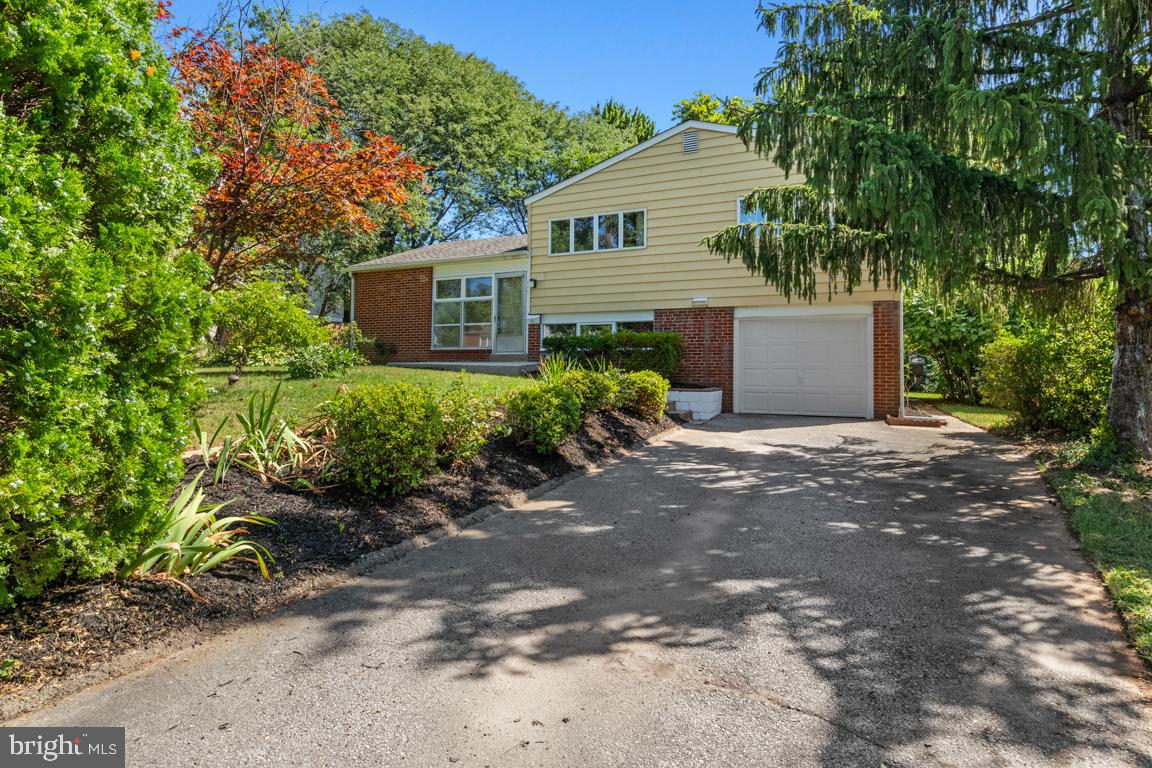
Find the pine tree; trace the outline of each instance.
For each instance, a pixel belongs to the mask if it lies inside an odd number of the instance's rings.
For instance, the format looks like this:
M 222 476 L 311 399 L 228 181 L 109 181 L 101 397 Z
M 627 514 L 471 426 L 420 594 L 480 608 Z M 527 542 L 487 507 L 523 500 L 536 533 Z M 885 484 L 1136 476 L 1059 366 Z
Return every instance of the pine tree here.
M 1152 456 L 1152 274 L 1149 269 L 1149 180 L 1152 167 L 1152 7 L 1150 0 L 992 0 L 988 2 L 837 2 L 822 4 L 777 4 L 760 9 L 762 28 L 783 38 L 775 64 L 763 71 L 757 87 L 759 100 L 741 127 L 742 136 L 760 153 L 801 178 L 804 183 L 756 190 L 747 201 L 764 212 L 770 224 L 734 226 L 707 239 L 713 252 L 741 260 L 786 295 L 815 299 L 817 271 L 827 272 L 833 290 L 849 290 L 865 282 L 928 286 L 947 296 L 977 284 L 1000 287 L 1012 298 L 1059 295 L 1091 281 L 1109 281 L 1117 290 L 1116 343 L 1108 422 L 1121 444 Z
M 636 143 L 640 143 L 649 139 L 655 135 L 655 122 L 638 108 L 629 109 L 619 102 L 609 99 L 603 104 L 597 103 L 591 110 L 593 115 L 604 122 L 631 133 Z

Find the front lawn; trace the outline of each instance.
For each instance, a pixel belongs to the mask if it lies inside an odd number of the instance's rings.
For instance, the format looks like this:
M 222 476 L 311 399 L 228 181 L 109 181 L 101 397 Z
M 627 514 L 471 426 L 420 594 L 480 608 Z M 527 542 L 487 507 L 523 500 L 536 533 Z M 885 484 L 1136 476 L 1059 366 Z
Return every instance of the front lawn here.
M 245 369 L 238 384 L 229 385 L 228 377 L 233 371 L 231 367 L 201 368 L 197 372 L 207 391 L 207 397 L 198 409 L 196 415 L 205 429 L 212 430 L 223 418 L 244 410 L 251 394 L 270 391 L 281 381 L 279 412 L 290 423 L 295 424 L 317 414 L 319 405 L 333 398 L 340 386 L 353 387 L 363 384 L 387 383 L 399 380 L 436 387 L 447 387 L 462 374 L 454 372 L 372 365 L 354 368 L 347 376 L 336 378 L 294 380 L 285 378 L 286 373 L 282 368 L 252 367 Z M 531 378 L 465 373 L 470 389 L 480 394 L 499 395 L 522 387 L 532 382 Z
M 1011 422 L 1012 418 L 1011 412 L 991 406 L 965 404 L 943 399 L 941 395 L 934 393 L 908 393 L 909 398 L 923 401 L 941 411 L 980 428 L 986 430 L 993 430 L 1005 427 Z

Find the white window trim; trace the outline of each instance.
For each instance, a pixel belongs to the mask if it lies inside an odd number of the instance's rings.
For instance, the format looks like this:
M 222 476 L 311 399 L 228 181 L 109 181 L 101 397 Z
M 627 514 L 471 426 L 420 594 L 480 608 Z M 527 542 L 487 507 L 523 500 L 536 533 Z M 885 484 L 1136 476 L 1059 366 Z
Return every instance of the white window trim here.
M 616 332 L 620 323 L 649 323 L 653 322 L 650 312 L 648 317 L 631 318 L 627 317 L 619 317 L 612 319 L 595 319 L 589 318 L 578 320 L 569 320 L 550 318 L 541 320 L 540 346 L 543 350 L 543 341 L 549 334 L 545 333 L 549 325 L 576 325 L 576 336 L 582 335 L 583 325 L 610 325 L 612 334 Z
M 607 252 L 641 250 L 648 247 L 648 208 L 630 208 L 624 209 L 611 210 L 595 213 L 585 213 L 564 217 L 550 218 L 547 223 L 548 255 L 553 256 L 563 256 L 582 255 L 601 252 Z M 644 221 L 643 234 L 644 244 L 636 246 L 620 246 L 616 248 L 599 248 L 599 217 L 616 214 L 620 216 L 620 224 L 619 239 L 623 243 L 623 214 L 638 212 L 644 213 Z M 593 218 L 593 249 L 584 251 L 574 251 L 574 219 Z M 567 252 L 557 253 L 552 250 L 552 224 L 557 221 L 569 221 L 569 248 Z
M 747 196 L 743 195 L 737 198 L 736 203 L 736 221 L 738 225 L 742 225 L 746 223 L 751 223 L 759 225 L 767 224 L 767 220 L 760 222 L 742 222 L 741 217 L 744 211 L 744 207 L 743 203 Z
M 492 272 L 458 276 L 434 277 L 432 291 L 431 326 L 430 349 L 438 351 L 490 350 L 494 349 L 496 298 L 496 273 Z M 456 303 L 461 304 L 461 321 L 457 326 L 461 331 L 461 338 L 463 338 L 463 326 L 469 324 L 464 322 L 465 317 L 463 304 L 470 300 L 488 300 L 490 304 L 489 324 L 492 328 L 488 346 L 437 346 L 435 342 L 437 325 L 446 326 L 450 324 L 436 324 L 435 319 L 435 308 L 437 303 Z M 491 294 L 487 297 L 473 297 L 469 299 L 464 294 L 467 279 L 487 277 L 491 279 Z M 436 287 L 438 282 L 458 281 L 461 287 L 461 297 L 457 299 L 437 299 Z

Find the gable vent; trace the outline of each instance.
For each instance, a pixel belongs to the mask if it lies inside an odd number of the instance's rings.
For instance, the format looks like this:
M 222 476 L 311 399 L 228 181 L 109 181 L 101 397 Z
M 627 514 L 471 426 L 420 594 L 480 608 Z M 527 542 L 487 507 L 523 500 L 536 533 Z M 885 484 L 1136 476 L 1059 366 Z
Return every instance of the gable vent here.
M 682 149 L 683 153 L 693 153 L 699 150 L 699 132 L 695 130 L 684 131 L 682 138 Z

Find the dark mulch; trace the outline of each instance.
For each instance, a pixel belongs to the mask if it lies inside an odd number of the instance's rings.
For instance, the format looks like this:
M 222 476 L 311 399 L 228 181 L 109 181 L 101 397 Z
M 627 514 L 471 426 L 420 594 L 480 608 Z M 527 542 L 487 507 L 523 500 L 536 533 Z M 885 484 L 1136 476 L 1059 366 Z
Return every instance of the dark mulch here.
M 189 630 L 207 632 L 269 611 L 307 595 L 316 576 L 336 573 L 364 555 L 397 543 L 577 469 L 589 467 L 674 425 L 669 419 L 655 425 L 618 412 L 586 416 L 581 432 L 562 445 L 558 455 L 543 456 L 503 439 L 488 444 L 474 463 L 450 468 L 410 494 L 385 501 L 341 487 L 318 494 L 265 485 L 240 467 L 233 467 L 223 484 L 205 489 L 213 500 L 235 499 L 226 513 L 263 515 L 277 521 L 275 526 L 253 529 L 250 538 L 266 546 L 275 560 L 273 580 L 262 581 L 254 567 L 231 563 L 210 574 L 186 580 L 201 601 L 175 583 L 159 580 L 95 582 L 58 587 L 35 599 L 25 601 L 13 612 L 0 615 L 0 696 L 33 690 L 117 658 L 126 652 Z M 202 469 L 198 462 L 189 462 L 188 479 Z

